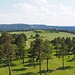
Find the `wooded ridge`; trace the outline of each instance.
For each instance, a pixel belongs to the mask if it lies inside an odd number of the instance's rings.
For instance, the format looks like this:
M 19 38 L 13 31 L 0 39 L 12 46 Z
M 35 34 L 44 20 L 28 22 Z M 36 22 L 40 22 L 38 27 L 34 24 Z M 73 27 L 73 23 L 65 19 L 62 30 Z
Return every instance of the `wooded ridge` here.
M 75 31 L 75 26 L 54 26 L 50 25 L 50 26 L 42 24 L 31 24 L 33 25 L 29 24 L 0 24 L 0 31 L 10 31 L 23 30 L 36 29 L 51 29 L 64 30 L 71 31 Z

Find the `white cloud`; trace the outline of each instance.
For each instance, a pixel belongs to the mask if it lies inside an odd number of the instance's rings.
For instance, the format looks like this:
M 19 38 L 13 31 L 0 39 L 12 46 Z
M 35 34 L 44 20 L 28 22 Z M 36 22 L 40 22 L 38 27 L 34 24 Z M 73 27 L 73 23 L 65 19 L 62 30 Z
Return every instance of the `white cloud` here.
M 70 11 L 72 10 L 67 7 L 63 5 L 44 5 L 46 6 L 42 5 L 38 5 L 40 6 L 38 8 L 37 5 L 31 5 L 33 4 L 22 2 L 24 3 L 15 4 L 14 6 L 19 8 L 23 11 L 24 11 L 23 15 L 22 20 L 24 19 L 27 23 L 44 23 L 42 22 L 47 23 L 52 23 L 54 20 L 56 23 L 59 22 L 61 20 L 61 16 L 63 19 L 63 16 L 67 17 L 68 15 L 69 17 L 73 15 L 72 14 Z M 52 9 L 52 10 L 51 11 L 51 9 Z M 24 13 L 25 13 L 25 14 L 24 15 Z M 58 20 L 59 20 L 59 21 L 58 22 Z
M 48 17 L 51 16 L 49 17 L 56 16 L 57 16 L 57 13 L 53 12 L 49 10 L 49 7 L 45 6 L 46 7 L 39 5 L 39 7 L 36 6 L 28 3 L 23 2 L 23 3 L 16 4 L 13 6 L 17 7 L 21 9 L 25 12 L 26 16 L 28 15 L 34 17 L 38 18 L 36 17 L 40 15 L 43 17 Z M 39 1 L 43 1 L 44 0 L 37 0 Z M 48 2 L 44 1 L 45 2 L 47 3 Z
M 70 6 L 66 6 L 62 4 L 58 4 L 60 5 L 47 5 L 47 7 L 51 9 L 48 10 L 52 12 L 52 10 L 54 14 L 55 13 L 61 17 L 62 16 L 67 17 L 74 16 L 75 15 Z
M 63 23 L 68 24 L 70 23 L 67 21 L 73 20 L 75 17 L 75 15 L 71 8 L 71 7 L 66 5 L 66 6 L 62 4 L 61 5 L 59 4 L 55 5 L 57 4 L 49 4 L 47 0 L 35 0 L 34 3 L 26 2 L 28 3 L 24 2 L 16 4 L 14 4 L 14 8 L 15 6 L 16 10 L 19 9 L 17 10 L 21 12 L 16 12 L 16 14 L 14 13 L 15 14 L 10 13 L 12 14 L 1 14 L 0 17 L 0 21 L 5 22 L 9 22 L 7 23 L 11 22 L 14 23 L 12 22 L 20 23 L 18 22 L 27 23 L 38 23 L 51 24 L 55 24 L 53 25 L 57 24 L 61 25 L 59 24 L 65 24 Z M 75 23 L 73 21 L 69 22 L 72 23 L 72 22 Z
M 50 12 L 48 8 L 40 7 L 41 11 L 47 14 L 51 13 Z
M 58 12 L 59 16 L 68 17 L 70 17 L 75 16 L 75 15 L 72 10 L 71 7 L 65 6 L 62 4 L 60 5 L 59 5 L 57 9 L 58 9 Z
M 12 13 L 14 14 L 0 14 L 0 22 L 1 20 L 0 24 L 1 22 L 4 23 L 4 22 L 7 23 L 12 23 L 16 22 L 14 23 L 21 21 L 22 17 L 22 15 L 16 14 Z
M 5 14 L 0 14 L 0 18 L 4 18 L 8 16 Z
M 67 17 L 71 17 L 75 16 L 75 14 L 74 14 L 71 12 L 63 12 L 59 13 L 60 16 Z
M 14 19 L 20 19 L 21 17 L 21 15 L 17 14 L 16 14 L 12 13 L 14 14 L 7 14 L 7 17 L 5 18 Z
M 19 8 L 23 10 L 28 13 L 28 12 L 31 13 L 32 12 L 33 13 L 38 11 L 38 8 L 37 10 L 36 6 L 33 5 L 28 3 L 22 2 L 24 3 L 15 4 L 14 6 Z
M 59 6 L 61 11 L 71 11 L 71 8 L 63 5 L 62 3 L 60 6 Z
M 47 4 L 49 2 L 46 0 L 36 0 L 36 3 L 41 4 Z

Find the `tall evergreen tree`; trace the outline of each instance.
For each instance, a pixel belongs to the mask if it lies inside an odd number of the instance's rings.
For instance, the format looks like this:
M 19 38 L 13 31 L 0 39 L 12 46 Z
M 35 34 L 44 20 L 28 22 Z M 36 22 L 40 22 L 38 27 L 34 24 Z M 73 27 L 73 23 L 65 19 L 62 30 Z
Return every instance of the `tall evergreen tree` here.
M 72 42 L 70 37 L 67 37 L 65 40 L 65 44 L 67 44 L 67 49 L 68 59 L 70 57 L 69 54 L 71 52 L 72 48 Z
M 39 69 L 40 75 L 41 75 L 41 67 L 42 55 L 42 42 L 43 40 L 38 38 L 35 40 L 35 44 L 37 52 L 37 57 L 39 60 Z
M 67 49 L 67 45 L 65 43 L 63 39 L 62 40 L 61 47 L 61 51 L 62 63 L 62 69 L 64 69 L 64 57 L 66 53 Z
M 26 50 L 25 50 L 27 38 L 25 34 L 24 35 L 23 33 L 19 35 L 16 39 L 16 43 L 18 47 L 18 52 L 19 50 L 18 54 L 19 52 L 20 57 L 23 61 L 24 64 L 24 59 Z
M 9 75 L 11 75 L 10 63 L 12 51 L 11 48 L 12 50 L 11 46 L 12 48 L 12 42 L 11 44 L 12 40 L 12 36 L 9 34 L 5 32 L 1 34 L 3 35 L 1 36 L 2 40 L 2 44 L 4 48 L 6 54 L 5 54 L 8 59 L 8 65 L 9 71 Z
M 50 41 L 46 39 L 43 43 L 43 48 L 42 46 L 44 54 L 44 55 L 47 62 L 46 65 L 47 63 L 47 73 L 48 71 L 48 62 L 51 57 L 52 49 L 52 45 L 48 42 Z
M 75 60 L 75 37 L 73 37 L 72 40 L 72 52 L 74 55 L 74 57 L 73 57 Z
M 23 58 L 23 64 L 24 62 L 24 56 L 25 56 L 24 52 L 25 44 L 24 37 L 22 37 L 21 36 L 20 41 L 18 46 L 21 54 L 22 60 Z
M 34 69 L 35 67 L 35 60 L 37 57 L 37 51 L 35 41 L 32 41 L 30 45 L 29 52 L 28 58 L 29 57 L 31 62 L 34 63 Z

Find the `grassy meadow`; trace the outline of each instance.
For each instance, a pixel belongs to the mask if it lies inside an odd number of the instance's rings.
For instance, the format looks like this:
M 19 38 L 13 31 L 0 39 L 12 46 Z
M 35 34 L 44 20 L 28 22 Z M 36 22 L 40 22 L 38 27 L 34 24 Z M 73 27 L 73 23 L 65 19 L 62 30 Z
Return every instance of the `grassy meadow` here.
M 60 61 L 63 59 L 59 58 L 55 58 L 57 57 L 53 56 L 52 59 L 49 60 L 49 71 L 50 72 L 46 73 L 46 63 L 45 59 L 42 63 L 42 75 L 74 75 L 75 71 L 75 61 L 71 61 L 71 60 L 73 56 L 71 55 L 69 60 L 67 56 L 65 56 L 65 70 L 62 70 L 61 67 L 62 62 Z M 25 59 L 25 63 L 23 64 L 22 65 L 22 60 L 17 60 L 12 62 L 11 67 L 11 69 L 12 75 L 39 75 L 39 66 L 37 62 L 36 65 L 35 69 L 32 63 L 28 63 L 28 59 Z M 8 68 L 5 64 L 1 64 L 0 67 L 0 75 L 8 75 Z
M 37 33 L 41 35 L 39 36 L 43 36 L 45 40 L 46 39 L 51 40 L 55 38 L 56 37 L 66 37 L 64 38 L 69 37 L 71 37 L 69 38 L 75 37 L 75 34 L 73 34 L 65 32 L 54 33 L 43 31 L 41 32 L 43 33 Z M 27 35 L 28 39 L 30 36 L 31 35 L 35 36 L 36 33 L 33 31 L 28 31 L 26 32 L 9 32 L 12 34 L 19 34 L 23 33 Z
M 42 40 L 43 39 L 53 40 L 56 36 L 56 38 L 59 37 L 66 37 L 64 38 L 69 37 L 71 37 L 69 38 L 75 37 L 75 34 L 68 33 L 64 32 L 55 33 L 47 32 L 43 30 L 42 33 L 37 33 L 41 35 L 39 36 L 43 36 Z M 27 38 L 29 38 L 32 34 L 34 37 L 36 33 L 33 31 L 22 32 L 24 31 L 20 32 L 9 32 L 12 34 L 19 34 L 23 33 L 27 35 Z M 30 45 L 30 42 L 34 40 L 35 39 L 28 39 Z
M 55 52 L 55 50 L 53 50 L 52 57 L 53 58 L 49 60 L 49 71 L 50 72 L 46 73 L 46 60 L 42 61 L 42 75 L 74 75 L 75 73 L 75 61 L 72 61 L 73 55 L 70 55 L 70 59 L 69 60 L 67 56 L 65 56 L 65 70 L 62 70 L 61 67 L 62 62 L 62 58 L 56 58 L 58 57 L 54 56 Z M 18 60 L 12 61 L 11 68 L 12 75 L 39 75 L 39 67 L 38 62 L 35 62 L 36 67 L 34 69 L 33 63 L 29 63 L 28 60 L 28 58 L 25 58 L 25 62 L 26 63 L 22 64 L 22 60 Z M 75 37 L 75 34 L 67 33 L 66 32 L 52 33 L 43 31 L 42 33 L 38 33 L 42 36 L 43 36 L 43 39 L 46 39 L 51 40 L 55 38 L 56 37 L 66 37 L 64 38 L 69 37 L 71 37 L 69 38 Z M 5 64 L 0 64 L 0 75 L 8 75 L 8 66 Z M 32 31 L 28 31 L 26 32 L 9 32 L 12 34 L 16 34 L 25 33 L 26 34 L 28 38 L 32 35 L 35 36 L 36 33 Z M 28 39 L 29 45 L 31 41 L 35 39 Z

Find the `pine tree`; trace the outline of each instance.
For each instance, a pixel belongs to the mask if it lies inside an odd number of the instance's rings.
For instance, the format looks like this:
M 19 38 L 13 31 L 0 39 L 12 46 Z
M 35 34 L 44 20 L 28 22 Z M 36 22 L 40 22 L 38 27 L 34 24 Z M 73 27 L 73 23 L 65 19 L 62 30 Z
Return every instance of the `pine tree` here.
M 44 58 L 46 59 L 47 63 L 47 73 L 48 71 L 48 62 L 51 57 L 52 51 L 52 45 L 48 42 L 50 41 L 46 39 L 43 43 L 43 48 L 42 46 L 43 50 Z
M 9 75 L 11 75 L 10 63 L 12 52 L 12 47 L 11 49 L 12 45 L 12 42 L 11 44 L 12 40 L 12 36 L 9 34 L 5 32 L 4 33 L 3 32 L 1 36 L 2 40 L 1 42 L 5 51 L 5 54 L 8 59 L 8 65 L 9 71 Z
M 67 46 L 64 41 L 65 40 L 62 40 L 61 47 L 61 51 L 62 63 L 62 69 L 64 69 L 64 57 L 67 52 Z

